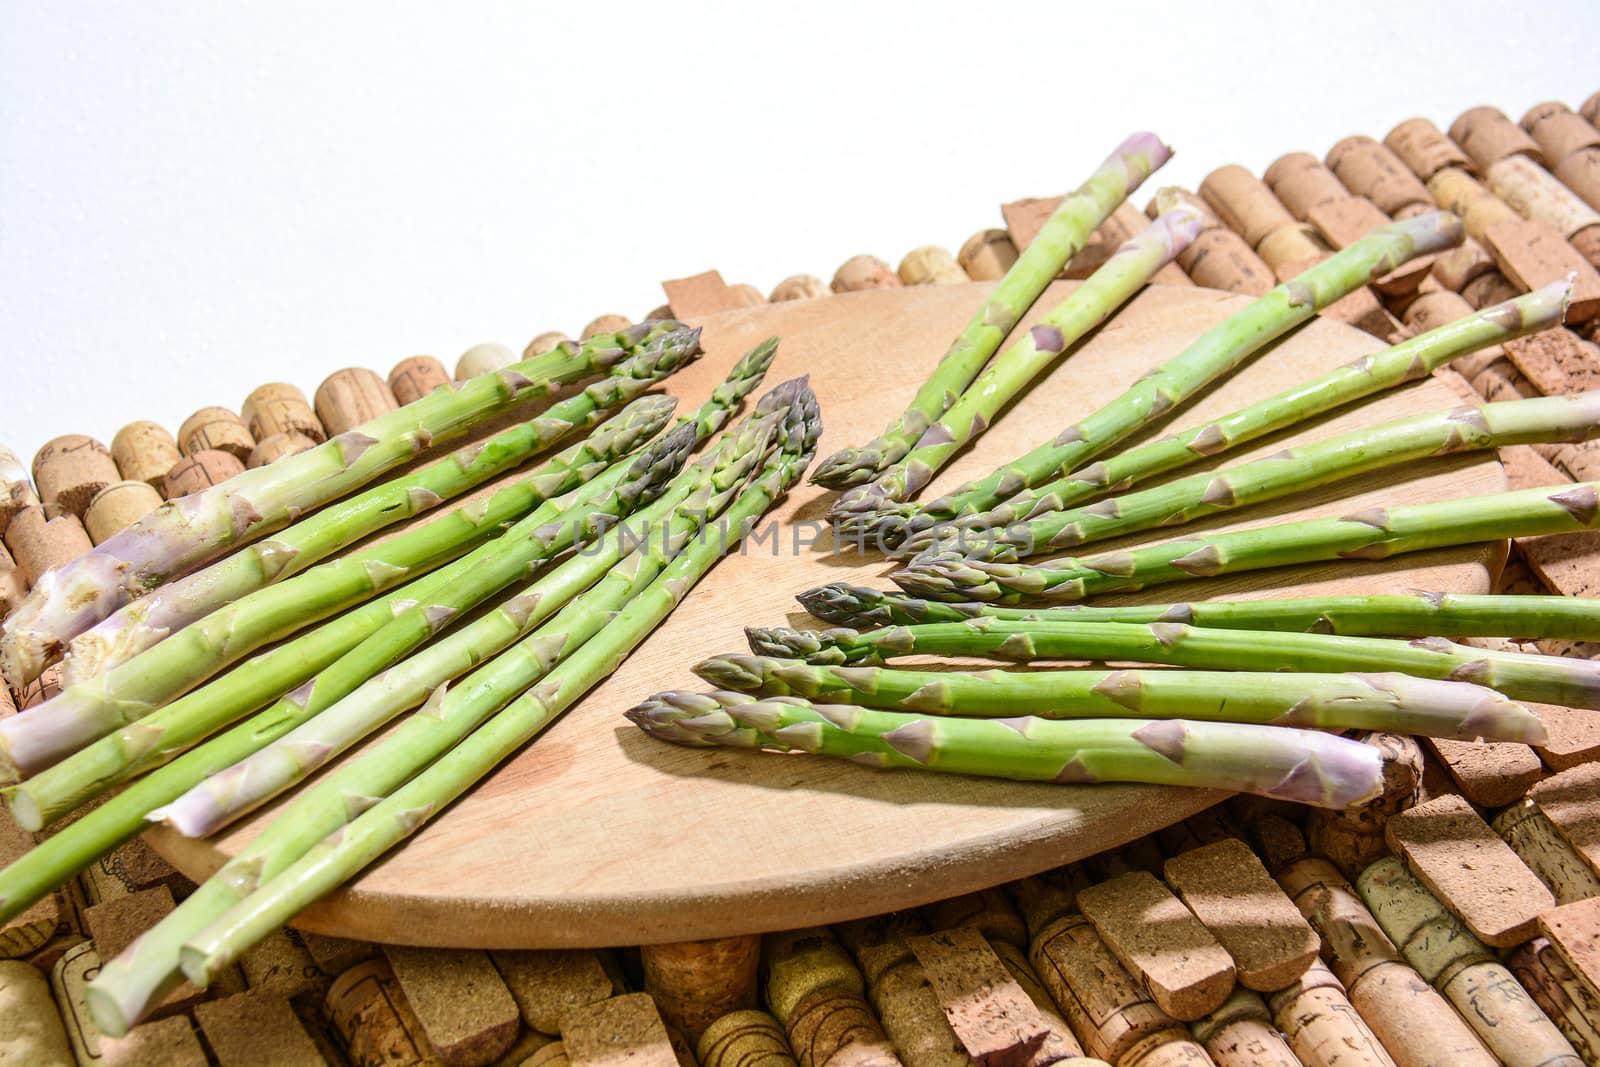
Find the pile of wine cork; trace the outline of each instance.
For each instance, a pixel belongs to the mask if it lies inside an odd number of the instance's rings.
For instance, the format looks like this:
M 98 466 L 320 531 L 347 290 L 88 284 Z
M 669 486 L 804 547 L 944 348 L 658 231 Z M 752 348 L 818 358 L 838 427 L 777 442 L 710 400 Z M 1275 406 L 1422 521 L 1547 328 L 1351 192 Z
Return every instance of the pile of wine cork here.
M 1600 1064 L 1600 727 L 1592 712 L 1539 705 L 1550 736 L 1544 747 L 1364 736 L 1388 756 L 1384 795 L 1362 808 L 1338 813 L 1240 798 L 1122 848 L 1001 887 L 834 926 L 682 944 L 576 951 L 459 951 L 382 946 L 281 929 L 205 992 L 184 985 L 125 1038 L 97 1032 L 82 997 L 100 962 L 149 928 L 194 886 L 137 839 L 0 929 L 0 1064 L 89 1064 L 616 1065 L 663 1067 L 952 1067 L 1106 1063 L 1120 1067 Z M 1466 357 L 1440 373 L 1468 398 L 1501 399 L 1584 390 L 1600 381 L 1600 92 L 1578 109 L 1541 103 L 1516 122 L 1493 108 L 1472 108 L 1444 129 L 1420 117 L 1397 125 L 1383 140 L 1351 136 L 1319 157 L 1291 151 L 1257 177 L 1234 165 L 1210 172 L 1197 192 L 1162 189 L 1144 215 L 1187 201 L 1204 211 L 1207 229 L 1157 280 L 1258 295 L 1385 221 L 1443 207 L 1462 215 L 1469 235 L 1464 247 L 1408 265 L 1323 311 L 1390 343 L 1571 273 L 1578 284 L 1569 326 Z M 431 355 L 403 358 L 386 377 L 361 367 L 336 371 L 311 394 L 272 382 L 231 408 L 204 407 L 176 430 L 134 421 L 104 444 L 76 433 L 49 440 L 29 465 L 0 445 L 0 616 L 41 576 L 168 500 L 304 449 L 448 382 L 501 368 L 519 358 L 508 345 L 472 346 L 449 368 Z M 692 317 L 871 288 L 997 280 L 1033 238 L 1055 201 L 1037 198 L 1003 206 L 1004 227 L 978 231 L 954 254 L 934 244 L 909 251 L 895 268 L 870 254 L 850 257 L 827 282 L 808 273 L 787 277 L 768 294 L 709 272 L 663 283 L 668 302 L 646 317 Z M 1495 591 L 1600 595 L 1600 537 L 1517 541 Z M 1600 478 L 1600 449 L 1569 444 L 1501 450 L 1514 486 Z M 1140 213 L 1124 204 L 1062 272 L 1083 278 L 1141 225 Z M 59 676 L 50 671 L 21 693 L 0 686 L 0 717 L 52 695 Z M 36 840 L 0 815 L 0 866 Z M 521 359 L 550 351 L 567 336 L 552 330 L 526 344 Z M 1538 650 L 1591 657 L 1600 648 L 1542 640 Z M 578 337 L 628 326 L 623 315 L 600 315 Z

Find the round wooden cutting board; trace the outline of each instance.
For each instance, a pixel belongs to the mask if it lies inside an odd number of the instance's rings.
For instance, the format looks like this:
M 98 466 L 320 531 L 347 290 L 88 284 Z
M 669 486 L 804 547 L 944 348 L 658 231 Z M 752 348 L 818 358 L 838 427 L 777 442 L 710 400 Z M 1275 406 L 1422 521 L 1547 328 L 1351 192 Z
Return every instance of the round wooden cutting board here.
M 805 485 L 777 509 L 778 537 L 720 564 L 614 676 L 471 793 L 351 886 L 305 911 L 297 924 L 322 933 L 388 942 L 461 947 L 589 947 L 709 938 L 856 918 L 945 898 L 1097 853 L 1179 820 L 1222 799 L 1216 792 L 1156 787 L 1023 784 L 908 771 L 875 771 L 823 758 L 740 751 L 683 749 L 648 738 L 622 718 L 621 711 L 662 688 L 704 688 L 689 667 L 709 655 L 745 649 L 744 625 L 819 625 L 800 613 L 793 594 L 835 580 L 885 585 L 883 559 L 832 552 L 827 538 L 805 547 L 834 494 Z M 701 401 L 741 352 L 771 333 L 784 340 L 767 382 L 809 373 L 827 424 L 818 455 L 868 439 L 901 409 L 988 288 L 975 285 L 871 291 L 725 313 L 704 320 L 706 357 L 668 383 L 685 410 Z M 1109 400 L 1145 371 L 1248 302 L 1240 297 L 1198 288 L 1158 287 L 1146 291 L 1028 392 L 932 488 L 938 491 L 994 468 Z M 1374 562 L 1315 565 L 1157 588 L 1137 599 L 1438 590 L 1485 593 L 1504 546 L 1498 543 Z M 1491 453 L 1421 462 L 1187 527 L 1213 529 L 1503 490 L 1504 476 Z M 1183 427 L 1273 394 L 1381 347 L 1370 336 L 1320 318 L 1273 347 L 1152 434 Z M 1446 386 L 1430 378 L 1224 459 L 1229 465 L 1300 441 L 1458 403 Z M 219 841 L 192 842 L 157 829 L 155 846 L 191 877 L 204 877 L 255 831 L 247 824 Z M 1071 285 L 1057 282 L 1029 322 L 1062 298 Z

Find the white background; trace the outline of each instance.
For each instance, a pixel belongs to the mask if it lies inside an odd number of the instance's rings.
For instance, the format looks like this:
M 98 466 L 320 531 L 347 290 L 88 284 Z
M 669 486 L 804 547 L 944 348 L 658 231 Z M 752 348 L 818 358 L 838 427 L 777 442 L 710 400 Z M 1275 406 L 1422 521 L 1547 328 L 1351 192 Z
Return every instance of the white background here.
M 235 408 L 256 384 L 286 379 L 310 393 L 329 371 L 357 363 L 385 372 L 402 356 L 431 352 L 450 366 L 471 343 L 496 339 L 516 349 L 547 328 L 575 332 L 602 311 L 639 317 L 663 301 L 658 282 L 711 268 L 765 290 L 795 271 L 830 276 L 849 255 L 870 251 L 891 262 L 925 242 L 956 248 L 972 231 L 999 223 L 1000 202 L 1070 188 L 1131 129 L 1154 129 L 1180 153 L 1135 200 L 1164 182 L 1194 187 L 1212 167 L 1237 161 L 1258 172 L 1291 148 L 1321 153 L 1345 134 L 1382 134 L 1415 113 L 1445 125 L 1468 106 L 1493 102 L 1514 118 L 1546 98 L 1577 104 L 1600 87 L 1600 3 L 1189 4 L 873 4 L 598 5 L 514 3 L 6 3 L 0 10 L 0 437 L 26 460 L 51 435 L 83 431 L 105 440 L 132 418 L 155 418 L 173 429 L 193 410 L 213 402 Z

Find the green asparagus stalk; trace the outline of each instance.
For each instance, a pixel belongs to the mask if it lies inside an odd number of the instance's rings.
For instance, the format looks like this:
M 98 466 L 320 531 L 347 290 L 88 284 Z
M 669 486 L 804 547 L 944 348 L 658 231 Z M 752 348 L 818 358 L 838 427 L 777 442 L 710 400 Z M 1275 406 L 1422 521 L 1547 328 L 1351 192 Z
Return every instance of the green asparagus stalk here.
M 269 586 L 202 619 L 101 678 L 70 688 L 48 701 L 0 723 L 0 782 L 15 782 L 150 714 L 164 698 L 198 683 L 234 659 L 327 613 L 371 597 L 415 572 L 413 566 L 426 570 L 460 554 L 454 550 L 416 560 L 401 553 L 408 548 L 434 549 L 439 527 L 450 533 L 498 533 L 468 507 L 373 548 L 314 568 L 295 579 Z M 453 577 L 427 602 L 406 607 L 378 632 L 422 642 L 437 633 L 491 580 L 510 581 L 532 560 L 549 559 L 606 517 L 624 514 L 659 491 L 684 463 L 694 444 L 694 431 L 682 426 L 648 448 L 636 461 L 618 463 L 565 498 L 541 504 L 500 537 L 492 537 L 444 568 Z M 341 677 L 353 677 L 356 684 L 391 662 L 377 655 L 376 633 L 340 658 Z
M 127 954 L 107 963 L 90 999 L 96 1013 L 119 1032 L 160 999 L 178 977 L 178 952 L 183 942 L 214 921 L 261 884 L 269 881 L 380 797 L 386 796 L 470 733 L 512 695 L 523 692 L 606 627 L 610 618 L 649 585 L 697 533 L 705 537 L 705 528 L 742 489 L 738 449 L 765 450 L 769 427 L 747 425 L 724 441 L 708 464 L 703 462 L 694 494 L 679 502 L 660 538 L 648 536 L 630 552 L 624 550 L 633 540 L 622 529 L 608 531 L 593 561 L 580 555 L 559 568 L 577 581 L 601 572 L 602 580 L 542 625 L 523 635 L 511 651 L 495 656 L 496 647 L 480 643 L 464 661 L 468 667 L 483 662 L 469 677 L 431 700 L 426 713 L 412 716 L 371 750 L 329 772 L 294 802 Z M 815 435 L 815 405 L 801 383 L 784 383 L 763 399 L 768 411 L 782 409 L 782 455 L 767 462 L 767 472 L 792 463 L 792 453 Z M 459 641 L 465 629 L 443 642 Z
M 1065 429 L 1048 442 L 981 479 L 917 508 L 903 507 L 893 523 L 886 515 L 877 528 L 880 539 L 893 544 L 920 530 L 989 510 L 1016 493 L 1071 471 L 1196 395 L 1215 379 L 1331 303 L 1412 258 L 1459 244 L 1464 234 L 1459 218 L 1437 211 L 1376 228 L 1361 239 L 1264 296 L 1198 338 L 1181 353 L 1151 370 L 1117 399 Z
M 506 472 L 573 431 L 590 428 L 603 410 L 629 402 L 675 370 L 691 354 L 689 348 L 649 348 L 613 366 L 608 376 L 548 408 L 538 416 L 421 469 L 390 480 L 327 507 L 277 533 L 129 603 L 72 640 L 64 664 L 64 682 L 69 685 L 97 676 L 215 609 L 240 598 L 265 585 L 288 578 L 379 529 L 399 523 Z M 577 455 L 587 457 L 576 479 L 550 472 L 546 496 L 558 495 L 606 467 L 632 446 L 619 449 L 606 438 L 624 431 L 642 444 L 662 423 L 640 418 L 635 427 L 625 423 L 608 424 Z
M 1131 623 L 1178 622 L 1205 627 L 1342 634 L 1346 636 L 1563 638 L 1600 641 L 1600 600 L 1552 595 L 1470 595 L 1436 592 L 1408 595 L 1292 598 L 1118 606 L 1060 605 L 1034 608 L 1002 606 L 973 601 L 948 603 L 843 583 L 836 583 L 799 593 L 798 600 L 810 614 L 833 625 L 859 628 L 962 621 L 983 616 L 1012 621 L 1115 622 Z
M 281 700 L 191 750 L 184 749 L 244 713 L 287 692 L 330 664 L 392 617 L 394 604 L 426 601 L 445 579 L 437 570 L 241 665 L 226 678 L 194 692 L 140 724 L 161 729 L 119 731 L 119 738 L 135 756 L 133 767 L 117 762 L 118 750 L 109 739 L 71 757 L 59 767 L 110 747 L 110 769 L 85 768 L 84 776 L 101 784 L 83 794 L 89 796 L 139 770 L 170 760 L 66 825 L 0 871 L 0 923 L 16 916 L 93 862 L 144 830 L 148 813 L 300 725 L 327 705 L 321 699 Z M 701 442 L 725 423 L 735 405 L 755 383 L 753 353 L 737 364 L 726 381 L 683 425 L 691 425 Z M 167 716 L 183 703 L 193 704 L 191 717 Z M 729 389 L 728 384 L 745 381 L 750 385 Z
M 1144 670 L 983 671 L 973 672 L 899 670 L 885 667 L 832 667 L 770 657 L 732 654 L 714 657 L 694 666 L 695 673 L 718 689 L 743 691 L 763 697 L 791 696 L 826 704 L 842 703 L 930 715 L 993 718 L 1027 715 L 1060 720 L 1094 718 L 1192 719 L 1340 730 L 1364 729 L 1468 740 L 1477 738 L 1543 744 L 1547 737 L 1538 716 L 1490 689 L 1465 683 L 1414 678 L 1400 673 L 1305 673 Z
M 1600 525 L 1600 483 L 1580 483 L 1422 504 L 1370 509 L 1337 518 L 1324 518 L 1225 532 L 1082 558 L 1065 557 L 1036 565 L 967 559 L 958 552 L 945 550 L 917 557 L 890 577 L 907 592 L 935 599 L 990 600 L 1011 604 L 1024 599 L 1076 601 L 1097 593 L 1142 589 L 1155 584 L 1300 563 L 1343 558 L 1377 560 L 1408 552 L 1486 541 L 1580 531 Z
M 1141 662 L 1233 671 L 1398 672 L 1425 678 L 1469 682 L 1493 689 L 1512 699 L 1600 709 L 1600 663 L 1573 658 L 1503 652 L 1459 645 L 1439 637 L 1407 641 L 1319 634 L 1210 629 L 1168 621 L 1144 625 L 1127 623 L 1021 622 L 982 618 L 958 623 L 939 623 L 862 632 L 845 628 L 811 631 L 782 628 L 749 628 L 746 633 L 754 654 L 834 666 L 871 665 L 906 655 L 969 655 L 1023 662 L 1045 659 Z
M 405 838 L 539 732 L 619 664 L 672 609 L 730 545 L 719 538 L 697 538 L 595 635 L 550 672 L 535 688 L 504 707 L 438 760 L 268 881 L 184 946 L 180 959 L 186 976 L 203 984 L 260 939 L 318 897 L 339 886 Z M 803 453 L 784 449 L 785 463 L 770 469 L 741 495 L 724 517 L 735 541 L 806 468 L 815 432 L 807 434 Z M 92 986 L 89 1002 L 98 1022 L 116 1024 L 115 1013 L 101 1011 Z M 820 425 L 812 402 L 807 422 L 814 428 Z
M 601 539 L 597 551 L 586 550 L 513 598 L 512 614 L 524 616 L 520 625 L 509 630 L 492 615 L 455 633 L 408 659 L 371 677 L 312 719 L 233 766 L 213 776 L 150 815 L 151 822 L 163 822 L 189 837 L 204 837 L 303 780 L 403 710 L 422 701 L 435 688 L 501 648 L 521 631 L 541 622 L 588 585 L 622 555 L 621 546 L 636 537 L 652 543 L 652 527 L 681 508 L 687 511 L 667 531 L 664 540 L 689 533 L 709 513 L 720 513 L 737 490 L 761 466 L 791 405 L 798 382 L 770 392 L 755 415 L 723 440 L 708 461 L 685 470 L 656 501 L 618 529 L 616 539 Z M 505 638 L 499 645 L 486 643 L 483 635 L 497 631 Z M 479 581 L 489 565 L 480 563 L 467 581 Z M 403 617 L 369 640 L 382 642 Z
M 988 777 L 1067 784 L 1130 782 L 1240 791 L 1338 810 L 1376 798 L 1382 788 L 1382 758 L 1373 747 L 1318 731 L 1237 723 L 1145 719 L 1053 721 L 1027 716 L 1005 719 L 940 718 L 836 704 L 814 706 L 792 697 L 755 698 L 743 693 L 662 693 L 626 713 L 640 728 L 663 739 L 698 747 L 719 745 L 832 755 L 874 768 L 915 768 Z
M 983 370 L 961 396 L 921 434 L 911 452 L 868 483 L 848 490 L 834 505 L 829 516 L 844 528 L 874 526 L 880 503 L 904 501 L 919 492 L 961 447 L 986 430 L 1002 409 L 1042 371 L 1118 309 L 1147 283 L 1152 275 L 1188 245 L 1202 228 L 1203 214 L 1184 203 L 1160 216 L 1152 225 L 1119 247 L 1109 260 Z
M 993 354 L 1002 341 L 1072 256 L 1080 251 L 1093 231 L 1151 174 L 1169 159 L 1172 151 L 1151 133 L 1135 133 L 1125 140 L 1077 190 L 1063 199 L 1035 238 L 985 300 L 913 398 L 907 410 L 886 428 L 883 434 L 860 447 L 842 450 L 819 464 L 812 481 L 835 490 L 867 483 L 907 454 L 932 423 L 952 405 Z
M 1159 473 L 1191 465 L 1363 397 L 1419 379 L 1461 355 L 1556 326 L 1563 321 L 1574 282 L 1564 279 L 1406 340 L 1250 406 L 1182 432 L 1114 454 L 1063 477 L 1020 492 L 986 512 L 961 521 L 967 524 L 998 528 L 1072 506 L 1105 493 L 1124 490 Z M 935 544 L 938 529 L 921 530 L 900 547 L 901 554 L 915 554 Z
M 645 347 L 698 349 L 698 333 L 674 322 L 647 322 L 618 333 L 598 335 L 580 346 L 565 344 L 554 351 L 433 393 L 297 455 L 238 475 L 221 484 L 168 503 L 84 555 L 44 576 L 7 621 L 0 645 L 0 670 L 17 685 L 33 679 L 68 641 L 136 596 L 221 554 L 279 528 L 299 514 L 343 496 L 435 444 L 451 439 L 511 405 L 547 395 L 554 387 L 602 371 Z
M 1010 560 L 1045 554 L 1156 527 L 1181 525 L 1206 516 L 1270 500 L 1391 467 L 1464 452 L 1540 442 L 1574 442 L 1600 436 L 1600 390 L 1576 395 L 1543 397 L 1458 408 L 1392 421 L 1286 449 L 1252 462 L 1172 481 L 1141 491 L 1106 498 L 1090 506 L 1050 512 L 994 530 L 962 529 L 952 539 L 969 559 Z

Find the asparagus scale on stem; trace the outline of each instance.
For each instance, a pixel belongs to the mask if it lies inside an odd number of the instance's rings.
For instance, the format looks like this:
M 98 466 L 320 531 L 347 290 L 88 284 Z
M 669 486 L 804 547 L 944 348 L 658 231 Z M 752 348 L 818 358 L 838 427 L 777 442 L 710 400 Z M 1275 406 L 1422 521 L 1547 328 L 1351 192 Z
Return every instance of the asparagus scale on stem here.
M 906 411 L 887 427 L 884 433 L 861 447 L 842 450 L 820 462 L 811 480 L 830 489 L 844 489 L 871 481 L 889 465 L 900 460 L 932 424 L 959 397 L 1031 305 L 1114 209 L 1171 156 L 1171 150 L 1153 134 L 1140 132 L 1129 136 L 1076 191 L 1064 198 L 1033 240 L 986 298 L 915 395 Z
M 1382 758 L 1373 747 L 1317 731 L 1245 724 L 1164 719 L 1052 721 L 1026 716 L 1003 719 L 943 718 L 878 710 L 845 704 L 812 705 L 792 697 L 755 698 L 745 693 L 662 693 L 626 713 L 645 732 L 676 743 L 702 747 L 767 748 L 830 755 L 875 768 L 912 768 L 1017 780 L 1076 784 L 1133 782 L 1231 790 L 1337 809 L 1361 804 L 1382 792 Z
M 1434 212 L 1376 228 L 1341 251 L 1275 289 L 1199 337 L 1179 354 L 1153 368 L 1115 400 L 1061 431 L 1053 439 L 989 475 L 915 509 L 907 508 L 891 522 L 887 515 L 879 524 L 880 538 L 893 544 L 920 530 L 989 510 L 1018 492 L 1074 470 L 1134 432 L 1162 418 L 1253 353 L 1315 315 L 1320 309 L 1415 257 L 1458 245 L 1464 237 L 1460 220 L 1445 212 Z
M 1490 689 L 1468 683 L 1415 678 L 1399 673 L 1286 673 L 1257 671 L 1095 670 L 954 672 L 903 670 L 884 667 L 833 667 L 771 657 L 731 654 L 711 658 L 695 666 L 695 673 L 718 689 L 748 692 L 762 697 L 792 696 L 818 703 L 847 703 L 888 710 L 945 716 L 1000 718 L 1028 715 L 1049 719 L 1120 718 L 1176 718 L 1341 730 L 1363 729 L 1467 740 L 1479 738 L 1543 744 L 1546 734 L 1537 715 Z
M 1118 248 L 1100 268 L 990 364 L 955 402 L 920 436 L 911 452 L 868 483 L 848 490 L 834 505 L 829 515 L 847 532 L 854 528 L 870 529 L 877 521 L 881 504 L 906 500 L 921 490 L 961 447 L 986 430 L 1007 403 L 1062 354 L 1108 318 L 1197 236 L 1204 222 L 1201 213 L 1190 205 L 1180 205 Z
M 956 622 L 986 617 L 1011 621 L 1111 622 L 1134 623 L 1175 622 L 1214 628 L 1330 633 L 1353 636 L 1428 637 L 1488 636 L 1600 641 L 1600 600 L 1556 595 L 1478 595 L 1431 592 L 1407 595 L 1277 598 L 1243 601 L 1208 601 L 1122 606 L 1062 605 L 1017 608 L 981 602 L 942 602 L 845 583 L 834 583 L 800 593 L 797 599 L 810 614 L 833 625 L 866 629 L 880 626 Z
M 342 496 L 431 447 L 516 404 L 547 395 L 554 387 L 606 369 L 646 347 L 698 349 L 698 332 L 675 322 L 646 322 L 617 333 L 598 335 L 579 346 L 565 343 L 552 352 L 434 392 L 297 455 L 240 474 L 220 484 L 168 503 L 77 559 L 45 574 L 8 620 L 0 644 L 0 670 L 17 685 L 30 681 L 77 635 L 131 599 L 219 555 L 284 525 L 295 515 Z

